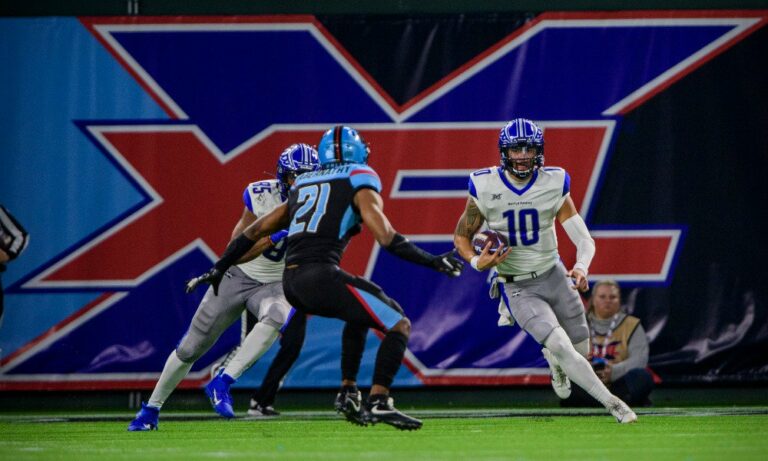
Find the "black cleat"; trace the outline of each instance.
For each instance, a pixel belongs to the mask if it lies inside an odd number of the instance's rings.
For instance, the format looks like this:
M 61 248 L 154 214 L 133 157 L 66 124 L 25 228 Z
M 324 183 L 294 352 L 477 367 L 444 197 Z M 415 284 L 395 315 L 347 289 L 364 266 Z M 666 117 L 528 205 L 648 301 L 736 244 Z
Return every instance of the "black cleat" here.
M 334 403 L 334 407 L 337 412 L 343 414 L 348 421 L 356 425 L 363 426 L 367 426 L 362 406 L 362 399 L 360 391 L 354 388 L 354 390 L 344 387 L 343 387 L 337 395 Z
M 419 420 L 409 416 L 396 409 L 393 404 L 393 398 L 386 396 L 375 396 L 366 403 L 365 414 L 365 420 L 371 424 L 376 424 L 382 422 L 401 430 L 417 430 L 421 428 L 423 423 Z
M 272 405 L 263 406 L 253 399 L 251 398 L 249 408 L 247 414 L 254 417 L 275 417 L 280 415 L 280 412 L 274 409 Z

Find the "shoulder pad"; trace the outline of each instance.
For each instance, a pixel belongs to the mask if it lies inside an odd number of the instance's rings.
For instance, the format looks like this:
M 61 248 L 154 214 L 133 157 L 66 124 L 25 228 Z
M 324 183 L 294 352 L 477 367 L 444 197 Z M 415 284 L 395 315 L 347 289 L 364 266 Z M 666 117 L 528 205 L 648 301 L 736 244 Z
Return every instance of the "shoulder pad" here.
M 243 202 L 250 212 L 257 215 L 263 212 L 265 208 L 270 208 L 273 204 L 271 199 L 274 194 L 279 194 L 277 180 L 265 180 L 251 183 L 246 187 L 243 193 Z
M 469 175 L 472 177 L 482 176 L 485 175 L 490 174 L 497 168 L 495 167 L 488 167 L 490 168 L 486 168 L 474 171 Z
M 354 190 L 365 188 L 371 188 L 378 192 L 381 192 L 382 187 L 380 179 L 378 175 L 370 166 L 364 165 L 360 165 L 352 168 L 349 173 L 349 178 Z

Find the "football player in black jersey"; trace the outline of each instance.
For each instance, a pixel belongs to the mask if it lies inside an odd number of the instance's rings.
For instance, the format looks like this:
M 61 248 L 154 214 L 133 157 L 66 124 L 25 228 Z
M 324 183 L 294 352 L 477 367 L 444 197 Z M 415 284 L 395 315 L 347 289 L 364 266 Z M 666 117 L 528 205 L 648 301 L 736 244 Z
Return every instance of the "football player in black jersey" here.
M 336 408 L 351 422 L 361 425 L 383 422 L 400 429 L 419 429 L 423 422 L 396 410 L 389 395 L 389 389 L 402 361 L 410 331 L 410 322 L 398 303 L 386 295 L 380 287 L 365 279 L 345 272 L 339 266 L 342 254 L 349 240 L 360 231 L 361 224 L 365 223 L 381 246 L 402 259 L 454 276 L 459 276 L 463 264 L 449 252 L 435 256 L 417 247 L 394 229 L 383 211 L 383 201 L 380 195 L 381 183 L 376 173 L 367 163 L 369 148 L 355 129 L 338 125 L 323 134 L 318 149 L 322 169 L 298 177 L 289 194 L 288 201 L 252 224 L 239 237 L 232 241 L 221 258 L 208 272 L 188 282 L 187 290 L 191 292 L 199 283 L 210 283 L 216 289 L 227 268 L 237 262 L 262 237 L 284 228 L 288 228 L 286 268 L 282 278 L 285 295 L 291 304 L 303 313 L 338 318 L 346 322 L 342 336 L 342 388 L 336 400 Z M 377 353 L 371 391 L 364 406 L 356 382 L 368 327 L 386 333 Z

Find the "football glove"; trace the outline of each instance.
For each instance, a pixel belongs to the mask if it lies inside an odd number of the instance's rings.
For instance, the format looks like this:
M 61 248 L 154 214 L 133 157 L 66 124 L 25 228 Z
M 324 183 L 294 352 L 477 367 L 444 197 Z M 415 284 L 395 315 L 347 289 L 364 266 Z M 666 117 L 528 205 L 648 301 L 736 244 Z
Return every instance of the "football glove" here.
M 190 293 L 196 289 L 198 285 L 205 283 L 210 284 L 213 288 L 214 295 L 218 295 L 218 287 L 224 275 L 224 273 L 214 267 L 205 273 L 186 282 L 185 292 Z
M 459 276 L 464 266 L 464 262 L 453 255 L 453 250 L 452 250 L 440 255 L 435 256 L 432 262 L 433 268 L 438 271 L 453 277 Z

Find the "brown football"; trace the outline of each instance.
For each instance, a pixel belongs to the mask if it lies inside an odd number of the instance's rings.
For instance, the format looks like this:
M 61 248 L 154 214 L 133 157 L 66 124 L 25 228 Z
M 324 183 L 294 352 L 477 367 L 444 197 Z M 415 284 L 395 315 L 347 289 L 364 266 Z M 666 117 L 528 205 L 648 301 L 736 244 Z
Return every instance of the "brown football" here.
M 490 253 L 495 253 L 501 245 L 508 246 L 508 239 L 502 234 L 493 230 L 485 230 L 474 235 L 472 242 L 474 251 L 479 255 L 483 250 L 488 242 L 491 241 Z

